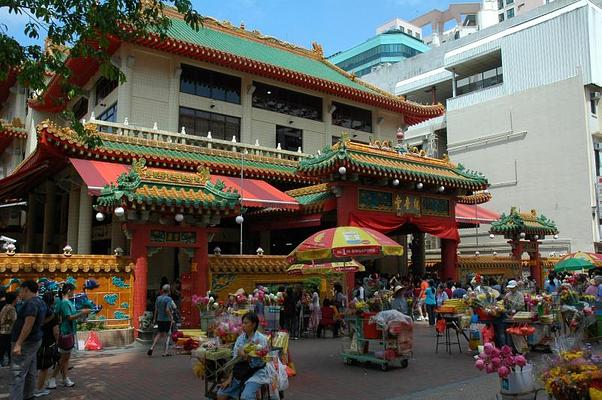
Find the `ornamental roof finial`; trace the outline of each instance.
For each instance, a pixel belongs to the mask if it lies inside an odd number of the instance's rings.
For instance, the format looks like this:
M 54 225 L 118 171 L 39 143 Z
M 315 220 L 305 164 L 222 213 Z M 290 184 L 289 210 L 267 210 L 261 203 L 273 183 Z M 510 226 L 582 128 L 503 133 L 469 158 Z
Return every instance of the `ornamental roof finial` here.
M 314 41 L 313 43 L 312 41 L 312 46 L 313 50 L 320 58 L 324 58 L 323 48 L 322 47 L 318 42 Z

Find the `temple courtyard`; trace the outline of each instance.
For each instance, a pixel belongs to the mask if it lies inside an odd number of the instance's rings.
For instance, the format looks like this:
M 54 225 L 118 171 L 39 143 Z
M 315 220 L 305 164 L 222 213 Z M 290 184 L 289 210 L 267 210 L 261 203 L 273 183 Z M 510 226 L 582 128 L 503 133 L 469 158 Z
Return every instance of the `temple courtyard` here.
M 462 338 L 463 353 L 459 353 L 456 348 L 452 355 L 446 354 L 441 346 L 436 354 L 434 330 L 424 323 L 417 323 L 414 336 L 414 355 L 406 369 L 393 368 L 383 373 L 378 366 L 362 365 L 346 366 L 340 358 L 342 339 L 322 338 L 303 339 L 291 342 L 292 357 L 298 372 L 297 376 L 290 379 L 290 387 L 285 393 L 285 399 L 304 400 L 356 400 L 371 399 L 394 400 L 417 399 L 433 400 L 444 399 L 495 399 L 499 389 L 499 378 L 494 374 L 488 375 L 475 369 L 471 353 L 466 352 L 467 342 Z M 77 383 L 73 388 L 58 387 L 47 399 L 91 400 L 172 399 L 204 399 L 204 382 L 193 375 L 190 356 L 184 355 L 147 357 L 145 347 L 134 345 L 124 349 L 108 349 L 98 352 L 79 352 L 75 360 L 71 378 Z M 9 376 L 8 368 L 1 368 L 0 373 L 0 399 L 8 398 L 7 391 Z M 542 359 L 543 354 L 533 353 L 529 358 L 537 364 Z M 540 393 L 536 399 L 548 399 L 544 393 Z

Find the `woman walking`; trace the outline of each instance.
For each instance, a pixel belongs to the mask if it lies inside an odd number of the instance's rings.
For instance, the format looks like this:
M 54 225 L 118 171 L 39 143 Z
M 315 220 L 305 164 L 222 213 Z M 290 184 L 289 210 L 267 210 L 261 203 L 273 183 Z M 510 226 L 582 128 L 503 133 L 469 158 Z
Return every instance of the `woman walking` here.
M 60 371 L 64 381 L 64 386 L 72 388 L 75 384 L 68 376 L 69 363 L 71 352 L 75 345 L 76 324 L 76 320 L 82 316 L 88 315 L 90 309 L 83 309 L 79 312 L 76 311 L 74 303 L 69 299 L 73 297 L 74 285 L 67 283 L 61 288 L 61 298 L 56 302 L 55 311 L 60 322 L 58 346 L 60 357 L 58 368 L 55 368 L 52 376 L 49 380 L 48 389 L 56 389 L 56 378 Z
M 14 292 L 8 292 L 5 297 L 5 304 L 0 311 L 0 366 L 3 366 L 4 356 L 7 355 L 8 362 L 6 365 L 11 365 L 11 332 L 14 324 L 17 318 L 17 315 L 15 306 L 17 302 L 17 294 Z
M 314 291 L 312 295 L 311 302 L 309 306 L 311 311 L 309 323 L 308 325 L 308 329 L 313 332 L 316 332 L 320 322 L 321 318 L 321 309 L 319 296 L 317 288 L 314 288 Z
M 435 313 L 434 311 L 437 305 L 436 300 L 436 293 L 435 284 L 433 280 L 428 280 L 428 286 L 425 290 L 425 303 L 427 310 L 429 322 L 429 326 L 434 326 L 436 321 L 435 320 Z

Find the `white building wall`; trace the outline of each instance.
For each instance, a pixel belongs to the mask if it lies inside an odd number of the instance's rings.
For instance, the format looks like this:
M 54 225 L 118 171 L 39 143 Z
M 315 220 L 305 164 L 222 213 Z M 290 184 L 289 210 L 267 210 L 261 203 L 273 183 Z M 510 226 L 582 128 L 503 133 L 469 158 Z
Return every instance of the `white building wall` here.
M 524 211 L 534 208 L 540 213 L 556 221 L 563 239 L 570 239 L 572 249 L 593 250 L 593 241 L 598 240 L 596 220 L 592 215 L 592 206 L 595 202 L 591 165 L 593 154 L 591 147 L 591 138 L 586 131 L 586 118 L 583 89 L 580 75 L 570 79 L 489 101 L 459 110 L 449 111 L 447 115 L 449 152 L 452 160 L 479 170 L 487 176 L 491 184 L 493 200 L 486 206 L 499 212 L 508 212 L 512 206 L 518 206 Z M 479 138 L 500 133 L 516 133 L 510 139 L 487 143 L 477 142 Z M 457 142 L 464 142 L 466 147 L 456 147 Z

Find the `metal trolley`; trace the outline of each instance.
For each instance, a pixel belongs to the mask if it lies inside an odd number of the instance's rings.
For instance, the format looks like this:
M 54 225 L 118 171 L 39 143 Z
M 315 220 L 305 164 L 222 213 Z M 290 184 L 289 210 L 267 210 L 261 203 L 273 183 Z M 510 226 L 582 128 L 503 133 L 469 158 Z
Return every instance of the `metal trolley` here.
M 369 323 L 368 319 L 362 318 L 355 316 L 345 317 L 349 330 L 349 335 L 343 342 L 342 357 L 345 363 L 349 365 L 366 362 L 379 365 L 383 371 L 387 371 L 389 367 L 396 364 L 403 368 L 407 367 L 412 353 L 398 355 L 398 345 L 397 338 L 389 336 L 386 330 L 380 331 L 380 337 L 374 339 L 365 337 L 364 332 L 364 323 Z M 386 350 L 394 350 L 395 354 L 394 358 L 377 357 L 378 352 L 386 353 Z M 357 352 L 351 350 L 351 345 L 354 334 L 356 338 L 358 347 Z

